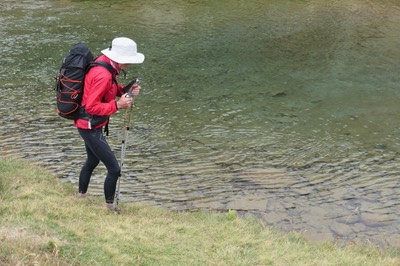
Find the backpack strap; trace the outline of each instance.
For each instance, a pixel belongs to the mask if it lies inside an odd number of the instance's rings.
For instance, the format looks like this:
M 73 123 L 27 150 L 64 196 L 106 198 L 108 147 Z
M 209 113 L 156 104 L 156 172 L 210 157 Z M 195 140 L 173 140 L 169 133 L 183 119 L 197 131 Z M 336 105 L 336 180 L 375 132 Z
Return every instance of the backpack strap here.
M 114 84 L 118 84 L 116 78 L 115 73 L 114 75 L 114 70 L 111 65 L 105 62 L 101 61 L 95 62 L 96 61 L 92 62 L 86 67 L 86 74 L 90 69 L 91 68 L 95 66 L 101 66 L 105 68 L 111 73 L 112 77 L 112 81 Z M 108 123 L 107 123 L 104 128 L 104 131 L 107 137 L 109 134 L 109 130 Z M 85 110 L 84 112 L 86 112 Z
M 95 66 L 101 66 L 107 69 L 112 75 L 112 80 L 114 84 L 117 84 L 117 81 L 114 72 L 114 70 L 111 65 L 107 63 L 102 61 L 97 61 L 99 62 L 93 62 L 88 65 L 86 69 L 86 72 L 88 72 L 90 68 L 94 67 Z

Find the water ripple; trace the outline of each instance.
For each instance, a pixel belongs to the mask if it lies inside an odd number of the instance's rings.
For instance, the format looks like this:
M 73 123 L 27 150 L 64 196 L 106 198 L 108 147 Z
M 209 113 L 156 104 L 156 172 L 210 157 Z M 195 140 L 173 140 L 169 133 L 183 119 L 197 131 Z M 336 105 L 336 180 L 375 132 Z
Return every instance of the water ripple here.
M 399 57 L 398 25 L 400 16 L 399 4 L 355 4 L 351 1 L 323 4 L 313 1 L 286 3 L 259 1 L 232 4 L 225 1 L 214 1 L 211 5 L 157 1 L 158 5 L 125 1 L 123 10 L 117 5 L 107 3 L 75 2 L 61 5 L 55 1 L 1 1 L 0 33 L 3 51 L 0 63 L 8 67 L 0 69 L 0 93 L 2 118 L 0 144 L 2 157 L 19 156 L 44 165 L 62 180 L 76 185 L 80 169 L 85 159 L 83 143 L 71 122 L 57 117 L 54 105 L 53 78 L 65 53 L 75 41 L 89 42 L 95 51 L 100 51 L 109 40 L 98 38 L 105 32 L 131 32 L 131 10 L 144 17 L 135 26 L 135 37 L 146 55 L 146 64 L 137 66 L 128 74 L 144 76 L 143 89 L 134 109 L 133 124 L 127 143 L 127 150 L 121 183 L 121 201 L 134 201 L 181 210 L 213 209 L 218 210 L 234 209 L 259 216 L 267 224 L 287 231 L 298 230 L 316 239 L 361 241 L 367 239 L 379 244 L 400 245 L 393 236 L 399 233 L 400 208 L 398 200 L 400 162 L 398 128 L 398 69 L 395 58 Z M 121 152 L 121 133 L 126 113 L 122 111 L 112 117 L 108 140 L 119 159 Z M 105 168 L 101 165 L 93 174 L 89 194 L 103 195 Z M 111 23 L 98 27 L 104 19 L 110 18 Z M 166 53 L 165 47 L 173 47 L 174 53 Z M 78 10 L 81 16 L 69 16 Z M 86 27 L 82 31 L 82 17 Z M 117 13 L 119 21 L 112 19 Z

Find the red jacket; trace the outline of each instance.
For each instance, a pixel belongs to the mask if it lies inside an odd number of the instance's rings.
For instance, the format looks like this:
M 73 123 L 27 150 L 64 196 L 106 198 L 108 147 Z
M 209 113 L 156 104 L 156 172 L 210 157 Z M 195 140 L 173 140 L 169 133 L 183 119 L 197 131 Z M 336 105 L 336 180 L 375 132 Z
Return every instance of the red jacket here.
M 109 116 L 117 112 L 116 97 L 122 95 L 122 90 L 123 86 L 120 84 L 116 84 L 113 82 L 112 75 L 107 69 L 102 66 L 93 66 L 88 72 L 85 77 L 84 84 L 84 91 L 81 104 L 85 109 L 88 114 L 93 115 L 102 116 L 106 115 Z M 76 127 L 84 129 L 90 129 L 88 120 L 81 119 L 77 119 L 74 123 Z M 109 58 L 103 55 L 95 61 L 102 61 L 112 65 Z M 108 120 L 96 126 L 96 128 L 100 128 L 108 123 Z M 115 71 L 114 76 L 117 74 L 117 70 L 113 65 L 113 70 Z

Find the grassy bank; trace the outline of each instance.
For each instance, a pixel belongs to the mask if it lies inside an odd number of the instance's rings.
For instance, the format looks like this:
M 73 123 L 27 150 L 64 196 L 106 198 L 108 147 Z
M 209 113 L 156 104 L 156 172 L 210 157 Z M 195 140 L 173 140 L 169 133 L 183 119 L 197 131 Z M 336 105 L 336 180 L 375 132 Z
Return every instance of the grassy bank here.
M 123 214 L 118 216 L 105 210 L 102 197 L 92 197 L 83 200 L 75 198 L 75 189 L 71 185 L 60 182 L 45 170 L 20 160 L 4 159 L 0 161 L 0 265 L 375 265 L 400 265 L 400 253 L 393 251 L 381 251 L 372 247 L 357 247 L 339 248 L 329 244 L 315 245 L 304 240 L 297 234 L 283 235 L 264 228 L 254 219 L 238 219 L 234 212 L 224 213 L 177 213 L 160 208 L 131 204 L 120 204 Z

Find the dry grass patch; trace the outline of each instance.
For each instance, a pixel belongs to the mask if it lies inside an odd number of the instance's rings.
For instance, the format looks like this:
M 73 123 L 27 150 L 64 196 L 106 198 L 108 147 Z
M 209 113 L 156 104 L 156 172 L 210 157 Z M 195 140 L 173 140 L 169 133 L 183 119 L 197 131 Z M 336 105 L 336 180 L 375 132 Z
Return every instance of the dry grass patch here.
M 76 199 L 75 189 L 69 185 L 58 181 L 43 169 L 17 160 L 2 160 L 0 164 L 0 217 L 1 221 L 0 234 L 1 239 L 0 265 L 229 265 L 389 265 L 400 265 L 400 256 L 398 251 L 382 251 L 374 247 L 352 247 L 341 249 L 330 244 L 322 245 L 313 245 L 306 241 L 298 234 L 283 235 L 265 228 L 253 218 L 239 218 L 234 211 L 223 213 L 200 213 L 174 212 L 161 208 L 132 204 L 121 204 L 122 214 L 118 216 L 105 209 L 102 197 L 89 197 L 85 199 Z

